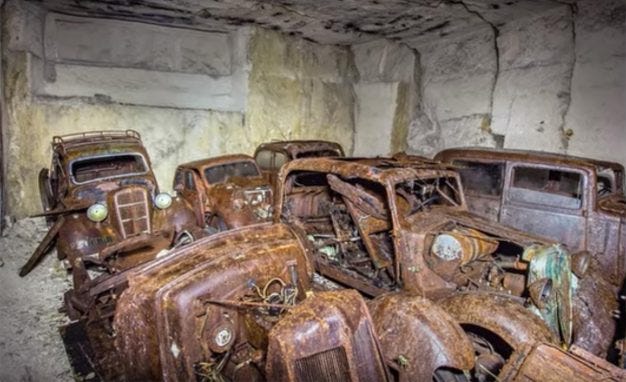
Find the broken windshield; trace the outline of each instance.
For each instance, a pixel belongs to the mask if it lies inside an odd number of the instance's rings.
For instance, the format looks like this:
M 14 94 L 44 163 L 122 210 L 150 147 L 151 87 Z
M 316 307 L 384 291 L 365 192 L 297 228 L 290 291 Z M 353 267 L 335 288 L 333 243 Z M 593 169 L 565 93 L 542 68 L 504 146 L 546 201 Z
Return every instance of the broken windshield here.
M 80 184 L 102 179 L 113 178 L 142 174 L 147 172 L 148 168 L 143 156 L 137 153 L 126 153 L 83 158 L 71 162 L 70 169 L 71 176 L 75 184 Z
M 260 174 L 257 167 L 253 161 L 241 161 L 239 162 L 229 163 L 207 168 L 204 171 L 204 176 L 209 184 L 223 183 L 232 177 L 258 177 Z
M 460 187 L 456 178 L 452 177 L 433 177 L 416 179 L 396 184 L 395 189 L 396 202 L 399 212 L 406 217 L 421 211 L 426 211 L 434 207 L 457 207 L 462 205 L 462 197 L 460 193 Z

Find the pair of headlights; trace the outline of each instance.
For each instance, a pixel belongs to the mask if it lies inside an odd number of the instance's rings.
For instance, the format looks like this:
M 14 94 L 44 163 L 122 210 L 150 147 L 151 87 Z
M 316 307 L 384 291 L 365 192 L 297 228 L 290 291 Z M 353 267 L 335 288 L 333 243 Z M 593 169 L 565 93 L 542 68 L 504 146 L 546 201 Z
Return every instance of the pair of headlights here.
M 106 204 L 98 202 L 90 206 L 87 210 L 87 215 L 88 219 L 94 222 L 101 222 L 105 220 L 108 215 L 108 209 Z M 160 209 L 166 209 L 170 207 L 172 203 L 172 197 L 167 193 L 160 193 L 155 196 L 154 201 L 155 206 Z

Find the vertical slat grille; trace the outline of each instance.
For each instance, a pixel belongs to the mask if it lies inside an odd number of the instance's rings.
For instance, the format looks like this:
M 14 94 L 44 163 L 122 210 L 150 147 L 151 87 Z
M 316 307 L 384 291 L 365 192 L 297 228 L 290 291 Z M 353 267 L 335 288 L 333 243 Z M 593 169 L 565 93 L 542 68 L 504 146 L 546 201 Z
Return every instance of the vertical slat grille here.
M 117 192 L 114 198 L 117 215 L 121 233 L 124 238 L 142 233 L 151 233 L 147 190 L 137 187 L 131 187 Z
M 349 366 L 345 352 L 342 346 L 296 360 L 295 365 L 295 369 L 298 381 L 305 382 L 337 382 L 350 381 Z

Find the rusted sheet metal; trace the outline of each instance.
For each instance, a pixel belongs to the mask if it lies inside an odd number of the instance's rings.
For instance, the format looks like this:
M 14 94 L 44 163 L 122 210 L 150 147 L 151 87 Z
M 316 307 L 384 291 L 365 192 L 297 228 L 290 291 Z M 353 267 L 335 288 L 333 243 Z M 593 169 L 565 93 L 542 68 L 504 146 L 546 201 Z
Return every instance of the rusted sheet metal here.
M 200 219 L 216 230 L 230 229 L 271 220 L 271 210 L 273 195 L 270 184 L 263 178 L 260 170 L 252 157 L 241 154 L 222 156 L 200 160 L 179 165 L 176 171 L 174 183 L 174 189 L 202 215 Z M 192 177 L 191 184 L 189 177 Z
M 602 276 L 614 285 L 615 291 L 622 287 L 626 273 L 626 235 L 625 231 L 626 205 L 624 191 L 624 168 L 620 163 L 542 152 L 514 150 L 496 150 L 480 148 L 459 148 L 445 150 L 437 154 L 434 159 L 458 166 L 468 189 L 468 202 L 470 209 L 490 219 L 499 221 L 520 229 L 553 238 L 565 244 L 573 253 L 585 250 L 590 252 L 605 271 Z M 552 182 L 545 182 L 544 189 L 516 185 L 515 180 L 518 169 L 542 169 Z M 567 191 L 551 188 L 561 177 L 578 180 L 576 189 Z M 493 188 L 483 188 L 469 177 L 476 178 L 477 172 L 485 176 L 484 182 L 493 181 Z M 525 180 L 540 181 L 537 176 Z M 571 205 L 562 204 L 567 200 L 575 203 Z
M 468 373 L 474 366 L 474 350 L 471 343 L 461 327 L 445 311 L 430 300 L 423 297 L 400 293 L 388 293 L 369 302 L 370 310 L 380 337 L 380 342 L 388 363 L 396 369 L 399 376 L 398 381 L 423 381 L 432 380 L 436 370 L 441 368 L 452 369 Z
M 265 150 L 284 153 L 288 156 L 289 160 L 305 157 L 311 157 L 334 156 L 342 157 L 345 155 L 343 149 L 339 143 L 320 140 L 293 140 L 289 141 L 276 141 L 260 144 L 255 151 L 255 157 L 258 152 Z
M 269 344 L 267 352 L 266 377 L 267 381 L 308 381 L 312 382 L 323 381 L 344 381 L 381 382 L 389 380 L 385 364 L 368 309 L 360 295 L 354 290 L 315 293 L 315 298 L 308 298 L 292 310 L 272 328 L 269 334 Z
M 500 337 L 508 344 L 515 348 L 525 344 L 532 344 L 536 342 L 542 342 L 558 344 L 559 340 L 557 336 L 551 332 L 541 318 L 523 307 L 513 297 L 486 292 L 465 292 L 453 295 L 439 301 L 441 307 L 450 314 L 462 325 L 477 325 Z
M 108 277 L 153 259 L 161 251 L 171 247 L 177 234 L 189 230 L 197 236 L 202 233 L 189 207 L 181 200 L 159 192 L 148 154 L 137 131 L 101 131 L 54 137 L 52 143 L 52 160 L 50 168 L 40 171 L 40 190 L 44 214 L 53 226 L 32 258 L 40 258 L 54 238 L 59 258 L 65 261 L 72 274 L 74 288 L 66 297 L 66 308 L 72 319 L 92 314 L 99 315 L 93 305 L 98 298 L 88 290 Z M 30 264 L 20 274 L 25 276 Z
M 576 346 L 572 346 L 567 352 L 553 345 L 539 343 L 533 346 L 529 345 L 514 354 L 499 376 L 500 380 L 520 382 L 543 381 L 550 382 L 573 381 L 589 382 L 604 381 L 626 381 L 626 372 L 602 359 L 595 356 Z
M 527 341 L 531 333 L 538 333 L 539 338 L 568 346 L 574 342 L 599 355 L 605 355 L 616 329 L 612 317 L 615 300 L 603 299 L 594 302 L 594 315 L 575 301 L 594 288 L 588 283 L 583 283 L 574 275 L 568 252 L 551 240 L 517 231 L 468 212 L 458 174 L 448 166 L 425 161 L 387 158 L 353 159 L 316 158 L 295 160 L 282 167 L 276 196 L 275 221 L 284 219 L 301 228 L 314 248 L 313 255 L 317 270 L 326 277 L 341 284 L 354 288 L 371 297 L 401 290 L 438 300 L 447 296 L 454 298 L 464 292 L 488 292 L 471 307 L 481 314 L 470 314 L 468 325 L 488 325 L 479 316 L 490 314 L 489 309 L 480 308 L 502 305 L 498 293 L 509 297 L 505 305 L 514 305 L 523 315 L 510 314 L 514 310 L 500 309 L 501 319 L 485 330 L 507 333 L 510 348 Z M 501 366 L 505 359 L 493 360 Z M 607 289 L 606 285 L 598 285 L 599 289 Z M 591 323 L 582 324 L 583 318 Z
M 115 320 L 117 349 L 122 356 L 127 376 L 131 379 L 189 380 L 195 378 L 201 363 L 218 363 L 224 353 L 232 350 L 232 362 L 238 363 L 249 360 L 237 350 L 246 345 L 247 340 L 244 322 L 246 310 L 242 313 L 236 305 L 217 305 L 207 300 L 244 301 L 255 297 L 257 288 L 263 289 L 275 277 L 287 283 L 296 283 L 299 299 L 304 298 L 304 291 L 309 290 L 308 279 L 311 268 L 299 243 L 295 240 L 286 226 L 277 226 L 268 229 L 264 226 L 256 226 L 248 230 L 236 230 L 213 236 L 210 242 L 202 240 L 182 249 L 177 253 L 139 271 L 129 279 L 129 286 L 118 302 Z M 219 328 L 223 328 L 232 338 L 221 352 L 212 352 L 206 344 L 220 345 Z M 290 265 L 295 266 L 295 273 L 290 269 Z

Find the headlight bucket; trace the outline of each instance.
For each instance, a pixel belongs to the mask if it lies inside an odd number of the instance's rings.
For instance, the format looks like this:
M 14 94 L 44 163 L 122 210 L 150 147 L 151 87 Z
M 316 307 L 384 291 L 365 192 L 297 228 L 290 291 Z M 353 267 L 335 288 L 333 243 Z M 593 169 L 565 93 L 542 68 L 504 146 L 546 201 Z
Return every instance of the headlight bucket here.
M 160 193 L 155 196 L 154 201 L 155 206 L 160 209 L 165 209 L 169 208 L 172 204 L 172 196 L 167 193 Z
M 104 221 L 108 215 L 108 209 L 106 205 L 102 203 L 95 203 L 88 208 L 86 213 L 89 220 L 93 222 L 98 223 Z

